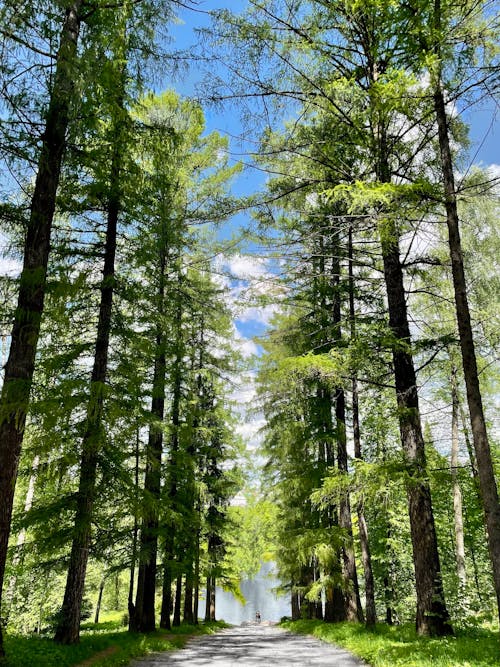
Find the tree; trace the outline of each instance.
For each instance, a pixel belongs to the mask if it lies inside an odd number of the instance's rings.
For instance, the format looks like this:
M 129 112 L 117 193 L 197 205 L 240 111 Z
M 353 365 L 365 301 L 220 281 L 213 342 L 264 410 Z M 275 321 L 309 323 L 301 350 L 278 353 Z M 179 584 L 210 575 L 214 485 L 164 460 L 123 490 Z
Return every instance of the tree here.
M 57 58 L 57 66 L 46 117 L 42 145 L 39 156 L 37 174 L 30 209 L 30 214 L 25 241 L 23 270 L 21 274 L 17 307 L 12 328 L 10 350 L 6 366 L 0 401 L 0 504 L 2 508 L 0 512 L 0 591 L 3 584 L 14 492 L 35 363 L 35 357 L 44 303 L 46 275 L 50 246 L 50 236 L 56 201 L 56 195 L 63 156 L 71 106 L 73 99 L 77 45 L 80 28 L 82 1 L 67 3 Z M 2 632 L 0 627 L 0 656 L 4 655 Z

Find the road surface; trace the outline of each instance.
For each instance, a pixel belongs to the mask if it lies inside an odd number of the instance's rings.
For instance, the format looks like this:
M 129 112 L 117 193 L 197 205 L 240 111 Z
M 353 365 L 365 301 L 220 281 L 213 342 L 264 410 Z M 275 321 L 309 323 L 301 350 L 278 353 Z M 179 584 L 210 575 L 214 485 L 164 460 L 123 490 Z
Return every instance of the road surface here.
M 344 650 L 311 637 L 294 635 L 280 628 L 263 624 L 259 625 L 238 626 L 223 630 L 213 635 L 206 635 L 191 639 L 184 648 L 178 651 L 154 654 L 132 662 L 130 667 L 287 667 L 304 667 L 308 666 L 321 667 L 356 667 L 366 664 Z

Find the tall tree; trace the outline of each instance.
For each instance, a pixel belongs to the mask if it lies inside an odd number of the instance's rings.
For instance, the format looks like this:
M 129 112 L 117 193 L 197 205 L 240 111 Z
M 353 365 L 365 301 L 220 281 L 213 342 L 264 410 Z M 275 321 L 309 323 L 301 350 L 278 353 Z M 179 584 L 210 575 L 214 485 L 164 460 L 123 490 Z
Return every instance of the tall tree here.
M 20 279 L 19 293 L 12 331 L 10 349 L 5 371 L 0 406 L 0 592 L 3 584 L 12 511 L 12 505 L 34 369 L 37 346 L 44 303 L 47 265 L 49 256 L 51 230 L 56 202 L 56 196 L 74 93 L 78 38 L 80 29 L 82 1 L 66 3 L 55 74 L 44 129 L 24 248 L 24 261 Z M 0 627 L 0 656 L 4 655 L 2 632 Z

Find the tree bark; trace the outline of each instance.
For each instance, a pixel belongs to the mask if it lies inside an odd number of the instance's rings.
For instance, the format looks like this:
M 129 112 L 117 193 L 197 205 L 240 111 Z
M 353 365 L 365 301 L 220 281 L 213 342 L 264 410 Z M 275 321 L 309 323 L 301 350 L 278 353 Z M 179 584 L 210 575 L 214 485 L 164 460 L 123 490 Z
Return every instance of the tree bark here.
M 375 588 L 368 532 L 362 500 L 359 500 L 356 507 L 361 551 L 365 580 L 365 590 L 366 606 L 365 611 L 367 627 L 372 627 L 377 623 L 375 597 Z M 356 339 L 356 320 L 354 286 L 353 251 L 353 231 L 351 225 L 348 234 L 349 286 L 349 309 L 351 342 Z M 356 459 L 362 460 L 359 413 L 359 400 L 357 375 L 354 371 L 352 378 L 352 412 L 354 455 Z
M 457 322 L 458 326 L 463 368 L 478 474 L 481 497 L 484 510 L 490 557 L 492 566 L 498 613 L 500 619 L 500 505 L 482 403 L 471 320 L 468 301 L 460 233 L 456 194 L 445 102 L 440 80 L 438 76 L 434 93 L 434 108 L 437 119 L 446 213 Z M 436 21 L 440 22 L 440 2 L 436 0 Z
M 77 0 L 68 5 L 62 29 L 53 86 L 46 118 L 33 195 L 30 208 L 30 216 L 25 240 L 23 268 L 21 273 L 17 306 L 14 317 L 9 354 L 5 370 L 0 402 L 0 603 L 4 577 L 12 513 L 13 499 L 35 364 L 35 359 L 45 298 L 46 276 L 50 247 L 50 239 L 62 161 L 66 145 L 66 135 L 69 122 L 70 107 L 74 94 L 75 64 L 80 26 L 81 0 Z M 0 626 L 0 658 L 4 655 L 2 631 Z
M 138 519 L 139 473 L 140 451 L 140 437 L 139 426 L 137 426 L 136 433 L 136 438 L 134 454 L 134 493 L 135 499 L 133 532 L 132 539 L 132 549 L 130 570 L 128 598 L 129 630 L 135 629 L 135 606 L 133 602 L 134 596 L 134 590 L 135 574 L 138 546 L 139 524 Z
M 458 394 L 457 387 L 456 368 L 452 364 L 451 375 L 451 390 L 452 396 L 451 451 L 450 464 L 452 480 L 453 494 L 454 521 L 455 537 L 456 563 L 461 599 L 465 592 L 466 584 L 466 570 L 462 500 L 462 494 L 457 473 L 458 466 L 459 442 L 458 413 Z
M 174 610 L 172 624 L 175 628 L 181 625 L 181 606 L 182 584 L 182 573 L 178 573 L 176 580 L 176 588 L 174 602 Z
M 82 448 L 79 485 L 71 554 L 60 620 L 55 635 L 55 641 L 64 644 L 79 643 L 80 616 L 88 558 L 91 541 L 91 526 L 95 497 L 98 460 L 104 439 L 102 421 L 112 318 L 112 310 L 115 281 L 115 262 L 118 218 L 120 209 L 120 168 L 123 149 L 121 139 L 121 120 L 115 119 L 115 141 L 113 142 L 109 192 L 103 275 L 94 359 L 90 385 L 90 392 Z M 120 108 L 123 104 L 123 86 L 117 94 Z
M 185 583 L 185 589 L 184 604 L 183 619 L 185 623 L 192 624 L 194 620 L 193 611 L 193 564 L 189 563 L 186 570 Z
M 168 466 L 168 503 L 167 512 L 170 514 L 162 527 L 165 535 L 164 552 L 164 578 L 160 627 L 165 628 L 170 628 L 170 619 L 172 595 L 171 590 L 173 576 L 172 569 L 172 564 L 174 560 L 174 552 L 176 529 L 174 518 L 178 485 L 179 463 L 179 437 L 182 379 L 181 375 L 183 355 L 182 332 L 182 317 L 183 313 L 181 301 L 179 297 L 176 310 L 175 334 L 176 338 L 176 353 L 173 370 L 172 403 L 171 417 L 172 433 L 170 441 L 170 454 Z M 178 277 L 179 289 L 182 279 L 180 273 Z
M 392 353 L 395 378 L 401 440 L 406 460 L 409 479 L 407 485 L 417 600 L 416 627 L 418 634 L 443 636 L 452 632 L 445 603 L 436 533 L 429 485 L 426 474 L 426 461 L 424 440 L 422 433 L 415 371 L 410 347 L 411 342 L 396 227 L 392 224 L 390 229 L 385 229 L 382 247 L 385 279 L 389 311 L 389 322 L 394 338 Z
M 94 622 L 96 625 L 99 621 L 99 618 L 102 599 L 104 587 L 105 585 L 105 579 L 102 579 L 99 588 L 98 598 L 97 600 L 95 613 Z
M 158 323 L 156 333 L 155 353 L 151 409 L 152 422 L 150 427 L 146 452 L 146 467 L 144 485 L 146 501 L 141 529 L 139 555 L 139 566 L 133 624 L 130 629 L 141 632 L 152 632 L 155 628 L 155 604 L 160 497 L 161 493 L 161 464 L 163 444 L 163 426 L 165 399 L 166 369 L 166 338 L 162 323 L 162 317 L 164 309 L 165 289 L 166 247 L 162 238 L 160 241 L 158 297 Z

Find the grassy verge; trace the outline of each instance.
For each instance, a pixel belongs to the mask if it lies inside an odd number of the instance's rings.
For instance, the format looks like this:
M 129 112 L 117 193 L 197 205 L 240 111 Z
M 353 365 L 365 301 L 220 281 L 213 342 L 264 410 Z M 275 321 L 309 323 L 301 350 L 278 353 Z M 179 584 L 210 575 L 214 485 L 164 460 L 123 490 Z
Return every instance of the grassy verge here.
M 108 619 L 98 624 L 85 624 L 82 629 L 80 644 L 73 646 L 64 646 L 56 644 L 50 638 L 9 635 L 5 636 L 5 645 L 7 660 L 2 666 L 11 667 L 74 667 L 82 663 L 94 667 L 115 667 L 127 665 L 133 658 L 157 651 L 167 651 L 181 648 L 190 637 L 205 634 L 212 634 L 225 625 L 221 623 L 201 624 L 197 626 L 184 625 L 171 631 L 161 630 L 146 635 L 127 632 L 126 628 L 120 626 L 120 621 Z
M 423 638 L 417 636 L 412 626 L 403 626 L 391 627 L 379 624 L 374 631 L 367 631 L 363 625 L 349 623 L 329 624 L 318 621 L 305 621 L 283 622 L 282 627 L 298 633 L 310 634 L 323 640 L 344 647 L 374 667 L 394 667 L 398 666 L 413 667 L 490 667 L 500 664 L 500 643 L 498 633 L 487 629 L 471 629 L 457 632 L 456 636 L 438 639 Z

